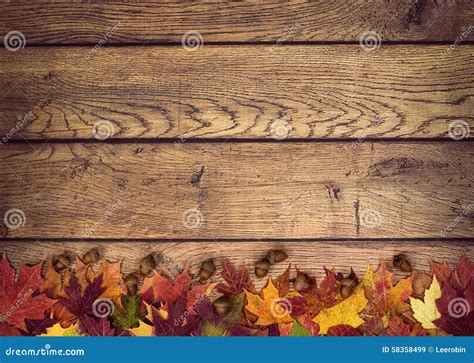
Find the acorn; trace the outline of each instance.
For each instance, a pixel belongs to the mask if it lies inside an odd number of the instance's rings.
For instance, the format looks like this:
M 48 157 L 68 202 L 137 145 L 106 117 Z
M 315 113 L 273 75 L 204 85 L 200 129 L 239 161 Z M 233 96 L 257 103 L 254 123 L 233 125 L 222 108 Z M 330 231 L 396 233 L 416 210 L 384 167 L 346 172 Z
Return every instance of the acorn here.
M 413 291 L 414 295 L 420 296 L 424 296 L 423 295 L 426 289 L 430 286 L 432 279 L 430 276 L 424 273 L 420 273 L 416 272 L 414 276 L 412 285 L 413 287 Z
M 71 261 L 70 257 L 65 253 L 62 254 L 57 256 L 53 256 L 52 263 L 53 268 L 56 272 L 60 273 L 70 267 Z
M 268 259 L 265 258 L 260 260 L 256 263 L 255 270 L 255 275 L 259 278 L 261 278 L 267 275 L 270 268 L 271 264 Z
M 124 280 L 126 288 L 127 288 L 127 294 L 130 295 L 136 295 L 138 291 L 139 280 L 137 275 L 135 273 L 131 273 L 127 275 Z
M 401 253 L 402 254 L 395 255 L 393 258 L 393 265 L 395 268 L 399 268 L 401 271 L 406 272 L 410 272 L 412 271 L 412 267 L 406 255 Z
M 101 256 L 101 254 L 99 248 L 93 248 L 84 254 L 82 259 L 85 264 L 91 264 L 96 262 L 100 260 Z
M 198 276 L 201 283 L 205 283 L 206 281 L 210 279 L 216 270 L 216 267 L 213 259 L 209 259 L 202 262 Z
M 353 280 L 349 278 L 342 278 L 340 281 L 340 285 L 341 285 L 340 289 L 340 293 L 343 298 L 346 298 L 352 295 L 354 287 L 356 286 L 356 282 Z
M 153 254 L 149 254 L 142 259 L 140 263 L 140 272 L 142 276 L 147 276 L 154 270 L 156 266 L 156 262 L 154 257 Z
M 226 296 L 222 296 L 213 303 L 216 313 L 220 316 L 224 316 L 229 311 L 231 304 L 229 300 Z
M 280 250 L 276 250 L 270 249 L 272 250 L 269 250 L 266 256 L 266 258 L 270 263 L 271 264 L 278 263 L 284 261 L 288 258 L 288 256 L 284 251 Z
M 313 286 L 313 281 L 308 275 L 304 273 L 298 272 L 294 280 L 294 289 L 299 292 L 305 292 L 310 290 Z

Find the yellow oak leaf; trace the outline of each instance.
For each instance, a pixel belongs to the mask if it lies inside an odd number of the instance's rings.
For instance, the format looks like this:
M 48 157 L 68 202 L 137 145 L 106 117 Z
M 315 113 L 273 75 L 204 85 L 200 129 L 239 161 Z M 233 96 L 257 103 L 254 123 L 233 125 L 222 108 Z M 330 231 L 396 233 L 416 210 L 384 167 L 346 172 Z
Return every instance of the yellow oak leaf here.
M 139 325 L 137 328 L 130 329 L 130 332 L 135 336 L 152 336 L 153 334 L 153 326 L 147 324 L 140 320 Z
M 441 315 L 437 308 L 436 300 L 440 298 L 442 294 L 440 285 L 435 275 L 429 288 L 425 290 L 424 301 L 411 297 L 410 298 L 411 307 L 414 313 L 414 317 L 417 321 L 421 323 L 423 328 L 428 329 L 435 329 L 436 325 L 432 322 L 441 317 Z
M 75 324 L 74 324 L 67 328 L 63 328 L 60 323 L 56 323 L 56 324 L 51 327 L 47 328 L 46 329 L 46 333 L 44 334 L 39 335 L 42 336 L 80 336 L 80 335 L 77 329 L 77 325 Z
M 256 325 L 267 326 L 276 323 L 288 323 L 294 320 L 290 315 L 291 307 L 291 303 L 285 298 L 280 298 L 278 289 L 274 285 L 270 278 L 266 287 L 262 291 L 263 298 L 256 294 L 251 293 L 244 289 L 247 300 L 247 304 L 245 307 L 248 311 L 258 317 Z
M 364 323 L 364 320 L 359 317 L 359 312 L 363 310 L 368 301 L 365 296 L 363 283 L 361 283 L 355 290 L 351 296 L 334 306 L 324 309 L 317 315 L 313 318 L 313 322 L 318 324 L 320 328 L 319 333 L 325 335 L 330 327 L 342 324 L 345 325 L 349 325 L 354 328 L 356 328 Z

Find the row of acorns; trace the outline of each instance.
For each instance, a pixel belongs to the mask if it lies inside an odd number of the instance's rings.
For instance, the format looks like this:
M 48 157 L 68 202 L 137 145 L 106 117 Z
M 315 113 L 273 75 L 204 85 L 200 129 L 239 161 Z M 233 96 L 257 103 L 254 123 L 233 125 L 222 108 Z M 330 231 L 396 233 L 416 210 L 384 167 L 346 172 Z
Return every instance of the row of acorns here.
M 271 249 L 267 252 L 266 256 L 257 262 L 254 269 L 255 274 L 257 278 L 262 278 L 267 275 L 272 265 L 285 261 L 289 257 L 284 251 Z M 340 293 L 343 298 L 347 298 L 353 293 L 353 289 L 358 285 L 359 281 L 352 268 L 350 274 L 346 277 L 340 272 L 336 274 L 336 278 Z M 290 280 L 293 284 L 294 290 L 300 292 L 306 292 L 312 289 L 315 283 L 315 279 L 297 269 L 296 277 Z M 200 269 L 197 277 L 200 283 L 205 283 L 215 274 L 216 267 L 214 259 L 207 259 L 201 263 Z M 150 275 L 159 265 L 157 255 L 152 253 L 144 257 L 140 263 L 140 274 L 145 277 Z M 70 267 L 72 258 L 69 254 L 65 253 L 53 257 L 53 268 L 59 273 Z M 140 282 L 138 275 L 135 273 L 129 273 L 124 279 L 128 295 L 136 295 L 138 291 Z M 393 257 L 392 263 L 394 267 L 399 269 L 404 272 L 411 272 L 412 268 L 410 263 L 405 254 L 398 254 Z M 231 302 L 227 297 L 224 296 L 219 298 L 213 303 L 217 313 L 222 316 L 226 314 L 230 308 Z M 101 252 L 98 248 L 94 248 L 83 254 L 82 261 L 86 264 L 91 264 L 97 262 L 101 259 Z

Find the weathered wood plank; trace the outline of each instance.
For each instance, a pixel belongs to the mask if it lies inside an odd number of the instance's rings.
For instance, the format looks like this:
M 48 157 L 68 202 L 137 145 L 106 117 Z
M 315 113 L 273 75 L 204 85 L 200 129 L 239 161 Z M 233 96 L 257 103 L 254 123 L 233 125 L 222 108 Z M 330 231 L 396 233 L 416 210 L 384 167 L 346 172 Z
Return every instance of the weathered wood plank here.
M 471 142 L 364 142 L 357 145 L 342 142 L 308 143 L 169 143 L 111 144 L 107 143 L 39 144 L 6 144 L 1 147 L 0 213 L 17 208 L 24 212 L 26 219 L 24 227 L 3 230 L 5 236 L 41 238 L 51 237 L 142 238 L 195 238 L 199 239 L 240 238 L 357 238 L 474 237 L 472 186 L 474 149 Z
M 32 241 L 26 242 L 0 242 L 0 251 L 5 252 L 15 268 L 28 264 L 40 262 L 53 254 L 59 254 L 65 251 L 81 256 L 92 247 L 100 247 L 108 260 L 122 260 L 123 273 L 137 272 L 141 258 L 154 251 L 162 255 L 167 269 L 173 272 L 189 263 L 191 273 L 197 273 L 201 262 L 209 258 L 221 259 L 226 258 L 239 265 L 243 264 L 251 269 L 257 260 L 263 257 L 269 249 L 284 249 L 289 255 L 288 263 L 320 278 L 324 275 L 323 266 L 347 273 L 352 266 L 357 274 L 362 274 L 369 263 L 375 269 L 382 258 L 390 266 L 394 255 L 402 252 L 407 255 L 414 269 L 421 271 L 430 271 L 429 260 L 446 261 L 452 268 L 457 262 L 463 250 L 472 261 L 474 257 L 474 245 L 468 242 L 446 240 L 442 242 L 427 241 L 419 242 L 376 242 L 372 241 L 346 242 L 341 241 L 315 242 L 249 242 L 242 241 L 221 243 L 213 241 L 201 242 L 162 243 L 128 242 L 73 242 L 69 241 L 59 242 Z M 278 276 L 287 266 L 287 262 L 272 265 L 270 276 Z M 258 281 L 255 277 L 252 272 L 252 280 Z
M 57 1 L 17 1 L 2 3 L 0 15 L 0 33 L 4 34 L 12 30 L 24 32 L 28 44 L 58 44 L 97 43 L 103 39 L 111 43 L 174 42 L 180 42 L 184 33 L 191 31 L 200 31 L 205 42 L 226 41 L 240 42 L 253 41 L 357 41 L 361 33 L 367 31 L 378 31 L 385 40 L 421 40 L 426 41 L 453 40 L 460 36 L 463 27 L 472 25 L 474 9 L 471 0 L 409 0 L 387 1 L 382 0 L 282 1 L 245 1 L 241 2 L 215 1 L 148 1 L 128 2 L 122 1 L 106 2 L 94 0 L 85 2 Z
M 19 52 L 0 51 L 0 134 L 12 138 L 70 138 L 93 139 L 93 130 L 110 130 L 114 138 L 277 138 L 418 138 L 449 137 L 450 124 L 464 123 L 465 137 L 469 136 L 469 126 L 474 124 L 474 72 L 474 46 L 461 46 L 445 57 L 447 46 L 391 45 L 368 53 L 356 45 L 271 47 L 265 46 L 206 46 L 193 53 L 178 47 L 133 47 L 101 48 L 91 55 L 88 47 L 26 49 Z

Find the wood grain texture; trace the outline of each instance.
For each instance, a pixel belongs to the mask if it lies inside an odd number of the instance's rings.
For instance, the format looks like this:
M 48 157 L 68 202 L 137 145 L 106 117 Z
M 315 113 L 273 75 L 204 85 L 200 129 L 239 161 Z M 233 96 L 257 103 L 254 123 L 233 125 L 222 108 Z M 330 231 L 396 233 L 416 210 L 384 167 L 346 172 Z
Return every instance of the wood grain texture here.
M 474 213 L 472 193 L 474 149 L 471 142 L 364 142 L 356 145 L 344 142 L 294 143 L 166 143 L 112 144 L 108 143 L 40 144 L 5 144 L 0 151 L 2 177 L 0 181 L 0 213 L 19 207 L 27 217 L 25 226 L 15 229 L 4 228 L 3 235 L 7 237 L 146 238 L 180 239 L 260 238 L 359 238 L 474 237 Z
M 286 269 L 288 263 L 316 276 L 320 280 L 324 275 L 323 266 L 336 269 L 347 274 L 352 266 L 358 275 L 364 272 L 368 263 L 375 269 L 382 258 L 391 268 L 391 261 L 394 255 L 402 252 L 406 254 L 414 269 L 421 271 L 430 271 L 429 259 L 440 262 L 445 261 L 453 268 L 457 263 L 463 250 L 472 261 L 474 257 L 474 243 L 448 240 L 441 242 L 373 242 L 362 241 L 356 242 L 331 241 L 325 242 L 250 242 L 240 241 L 231 243 L 207 242 L 166 243 L 124 242 L 73 242 L 69 241 L 59 242 L 34 241 L 24 242 L 0 242 L 0 251 L 5 252 L 14 267 L 18 268 L 24 264 L 30 264 L 40 262 L 52 255 L 67 252 L 81 256 L 91 248 L 96 247 L 101 248 L 105 257 L 110 260 L 122 260 L 122 269 L 124 273 L 137 272 L 141 258 L 154 251 L 163 257 L 167 269 L 174 273 L 188 262 L 191 273 L 197 273 L 201 262 L 209 258 L 214 258 L 218 261 L 226 258 L 238 265 L 243 264 L 251 270 L 256 262 L 264 256 L 269 249 L 284 249 L 289 255 L 288 261 L 272 266 L 269 276 L 276 277 Z M 264 279 L 258 280 L 252 272 L 252 279 L 262 285 Z M 398 277 L 404 273 L 398 272 Z
M 114 139 L 129 138 L 233 138 L 237 139 L 278 138 L 421 138 L 448 137 L 449 125 L 458 120 L 474 127 L 474 46 L 460 46 L 445 56 L 448 46 L 390 45 L 368 52 L 356 45 L 263 47 L 259 46 L 205 46 L 194 52 L 185 51 L 182 47 L 124 47 L 102 48 L 91 54 L 91 47 L 60 47 L 27 49 L 17 52 L 0 51 L 0 87 L 4 91 L 0 98 L 0 134 L 12 138 L 56 139 L 61 138 L 92 139 L 94 126 L 110 123 Z
M 24 33 L 28 44 L 69 44 L 85 43 L 94 44 L 105 38 L 109 43 L 180 42 L 184 33 L 191 31 L 200 31 L 205 42 L 290 41 L 357 41 L 361 33 L 367 31 L 378 31 L 385 40 L 415 40 L 432 41 L 455 40 L 462 32 L 462 27 L 471 26 L 474 15 L 472 0 L 406 0 L 388 1 L 384 0 L 278 1 L 245 1 L 241 2 L 215 1 L 142 1 L 130 2 L 120 1 L 106 2 L 96 1 L 10 1 L 1 5 L 0 20 L 0 34 L 16 29 Z

